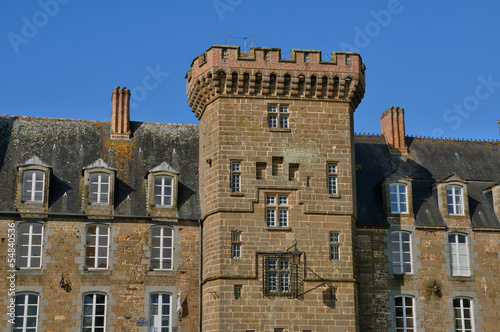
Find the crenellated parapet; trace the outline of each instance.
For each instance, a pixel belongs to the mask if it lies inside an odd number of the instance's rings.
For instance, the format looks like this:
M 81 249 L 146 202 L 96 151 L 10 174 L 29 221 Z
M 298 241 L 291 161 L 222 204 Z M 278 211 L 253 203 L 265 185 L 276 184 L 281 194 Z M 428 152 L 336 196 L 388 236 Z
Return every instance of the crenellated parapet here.
M 281 59 L 281 49 L 271 48 L 252 47 L 250 52 L 241 52 L 238 46 L 213 46 L 203 54 L 194 59 L 186 76 L 187 84 L 187 95 L 188 103 L 199 119 L 205 108 L 211 101 L 220 96 L 274 98 L 328 100 L 350 102 L 355 109 L 363 98 L 365 87 L 364 65 L 359 54 L 350 52 L 332 52 L 330 61 L 321 61 L 321 51 L 309 50 L 291 50 L 290 59 Z

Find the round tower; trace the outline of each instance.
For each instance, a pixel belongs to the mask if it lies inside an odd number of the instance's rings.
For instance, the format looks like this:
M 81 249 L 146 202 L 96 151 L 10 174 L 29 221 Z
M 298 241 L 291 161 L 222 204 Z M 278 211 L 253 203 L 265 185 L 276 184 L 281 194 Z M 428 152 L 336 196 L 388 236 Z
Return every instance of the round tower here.
M 201 211 L 203 222 L 202 321 L 203 331 L 330 331 L 329 325 L 343 326 L 348 331 L 357 331 L 357 289 L 354 270 L 353 237 L 355 218 L 355 194 L 353 113 L 363 96 L 365 87 L 364 64 L 357 53 L 331 53 L 332 61 L 321 61 L 321 51 L 291 50 L 290 59 L 282 59 L 280 48 L 251 48 L 250 52 L 241 52 L 238 46 L 213 46 L 194 60 L 186 77 L 188 103 L 200 122 L 199 174 Z

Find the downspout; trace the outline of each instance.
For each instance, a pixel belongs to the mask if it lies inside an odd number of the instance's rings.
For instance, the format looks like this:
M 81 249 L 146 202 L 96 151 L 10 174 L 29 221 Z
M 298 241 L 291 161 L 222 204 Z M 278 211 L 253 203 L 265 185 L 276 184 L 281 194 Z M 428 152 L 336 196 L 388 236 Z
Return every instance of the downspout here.
M 203 227 L 202 220 L 198 218 L 199 230 L 199 330 L 197 331 L 202 332 L 202 267 L 203 259 L 202 261 L 203 243 Z

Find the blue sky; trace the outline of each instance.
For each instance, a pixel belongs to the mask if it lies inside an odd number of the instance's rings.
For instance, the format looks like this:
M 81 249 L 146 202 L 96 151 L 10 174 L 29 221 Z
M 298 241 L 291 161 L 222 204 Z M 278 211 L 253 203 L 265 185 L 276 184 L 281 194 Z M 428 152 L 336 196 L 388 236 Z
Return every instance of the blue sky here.
M 184 123 L 198 123 L 186 102 L 184 77 L 193 59 L 213 44 L 226 44 L 228 34 L 230 44 L 243 47 L 244 40 L 236 37 L 254 36 L 254 46 L 281 48 L 286 58 L 291 48 L 321 50 L 329 55 L 331 51 L 355 51 L 360 53 L 366 66 L 366 94 L 355 114 L 355 131 L 359 133 L 380 133 L 379 117 L 384 110 L 392 106 L 405 108 L 406 135 L 499 140 L 500 96 L 500 1 L 437 1 L 395 0 L 303 1 L 259 0 L 147 1 L 116 0 L 102 1 L 53 0 L 29 1 L 6 0 L 2 4 L 0 34 L 0 114 L 94 120 L 109 120 L 112 88 L 124 85 L 136 92 L 132 97 L 131 119 L 135 121 Z M 154 78 L 146 89 L 143 82 L 148 75 Z

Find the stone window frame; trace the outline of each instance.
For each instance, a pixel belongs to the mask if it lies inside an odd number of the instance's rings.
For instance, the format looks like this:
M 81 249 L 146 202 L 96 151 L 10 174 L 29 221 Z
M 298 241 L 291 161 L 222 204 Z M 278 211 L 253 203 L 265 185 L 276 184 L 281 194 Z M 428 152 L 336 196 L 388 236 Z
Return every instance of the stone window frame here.
M 471 273 L 470 255 L 469 248 L 469 242 L 468 235 L 460 232 L 448 232 L 448 243 L 450 262 L 450 270 L 451 276 L 468 277 Z M 467 269 L 465 273 L 460 272 L 464 268 L 460 261 L 460 256 L 461 252 L 460 247 L 465 247 L 466 261 L 467 266 L 466 267 Z M 458 242 L 460 236 L 461 237 L 465 238 L 465 243 Z M 452 235 L 454 237 L 454 241 L 452 242 L 449 240 Z M 452 259 L 453 256 L 457 256 L 457 258 L 454 262 Z M 456 248 L 453 251 L 452 248 Z M 458 270 L 458 272 L 455 271 Z
M 94 220 L 96 219 L 80 223 L 80 229 L 75 230 L 75 236 L 81 240 L 75 244 L 75 251 L 80 253 L 80 256 L 75 257 L 74 261 L 78 266 L 78 270 L 81 271 L 82 275 L 110 275 L 113 268 L 118 262 L 118 258 L 114 257 L 114 253 L 118 250 L 118 246 L 117 242 L 119 234 L 114 229 L 112 222 L 109 220 Z M 105 269 L 88 269 L 86 266 L 86 240 L 87 226 L 93 224 L 103 224 L 109 226 L 108 247 L 108 267 Z
M 106 326 L 106 332 L 113 332 L 116 330 L 110 322 L 117 318 L 112 309 L 111 308 L 116 306 L 116 300 L 112 297 L 111 286 L 80 286 L 79 292 L 73 300 L 73 306 L 76 306 L 77 310 L 73 313 L 71 317 L 73 321 L 77 321 L 72 324 L 71 332 L 81 332 L 83 323 L 83 296 L 87 294 L 93 293 L 97 293 L 106 295 L 106 320 L 105 318 Z
M 116 175 L 116 169 L 109 166 L 101 159 L 88 166 L 83 168 L 83 201 L 82 205 L 85 213 L 94 214 L 113 214 L 114 210 L 115 185 Z M 89 202 L 90 188 L 90 175 L 97 173 L 104 173 L 109 175 L 108 202 L 106 203 L 93 203 Z
M 232 231 L 231 234 L 231 258 L 234 259 L 241 259 L 242 255 L 242 251 L 241 238 L 242 232 L 240 231 Z
M 265 192 L 265 216 L 266 226 L 267 230 L 290 230 L 290 207 L 291 209 L 290 200 L 290 193 Z M 286 210 L 286 226 L 280 226 L 280 210 Z M 280 203 L 280 198 L 286 197 L 286 203 Z M 269 197 L 274 197 L 274 202 L 270 203 Z M 271 215 L 268 213 L 271 211 L 274 213 L 270 219 Z M 270 224 L 273 218 L 274 225 Z
M 333 262 L 337 262 L 340 261 L 340 232 L 336 231 L 332 231 L 328 233 L 329 247 L 329 260 Z M 335 254 L 336 252 L 337 256 L 336 258 Z M 335 247 L 337 248 L 335 252 Z
M 480 328 L 481 324 L 483 323 L 483 319 L 480 313 L 482 312 L 483 306 L 479 304 L 475 292 L 463 291 L 459 291 L 451 290 L 450 292 L 449 299 L 446 303 L 446 309 L 449 310 L 451 319 L 450 327 L 446 332 L 454 332 L 455 330 L 454 325 L 455 317 L 454 315 L 453 300 L 457 298 L 468 298 L 472 303 L 472 315 L 474 319 L 473 323 L 474 327 L 473 332 L 484 332 L 484 329 Z
M 339 167 L 339 162 L 337 161 L 327 161 L 326 166 L 326 177 L 327 187 L 328 193 L 330 198 L 338 198 L 340 197 L 339 190 L 339 180 L 338 182 L 339 176 L 338 177 L 339 173 L 338 169 Z M 331 180 L 334 179 L 335 185 L 334 183 L 335 189 L 336 190 L 332 191 L 332 185 Z M 332 170 L 331 167 L 335 167 Z
M 417 279 L 418 277 L 419 271 L 422 267 L 422 262 L 417 258 L 421 257 L 421 251 L 419 248 L 421 243 L 420 238 L 416 236 L 415 226 L 393 225 L 387 229 L 387 234 L 384 238 L 384 242 L 386 243 L 386 249 L 384 249 L 384 253 L 388 259 L 386 267 L 389 272 L 390 276 L 394 279 L 402 278 L 406 278 Z M 401 232 L 399 231 L 410 233 L 411 249 L 412 269 L 412 273 L 403 273 L 405 274 L 394 273 L 393 266 L 392 256 L 391 239 L 391 234 L 394 232 Z
M 175 307 L 177 303 L 177 297 L 178 291 L 176 286 L 154 285 L 149 286 L 145 286 L 143 304 L 143 311 L 140 317 L 145 318 L 149 325 L 143 327 L 139 327 L 139 331 L 149 331 L 150 307 L 150 300 L 151 294 L 157 293 L 161 293 L 170 294 L 171 298 L 171 330 L 173 331 L 177 324 L 178 319 L 176 309 Z M 181 301 L 182 304 L 182 298 Z
M 396 175 L 387 178 L 384 182 L 382 187 L 384 202 L 384 209 L 388 217 L 413 217 L 413 203 L 412 184 L 412 180 L 402 174 Z M 391 202 L 391 186 L 396 184 L 400 184 L 405 185 L 406 190 L 406 194 L 407 212 L 392 212 Z
M 437 191 L 438 207 L 440 212 L 443 217 L 448 218 L 453 218 L 460 219 L 469 218 L 469 205 L 467 181 L 466 181 L 454 173 L 443 180 L 438 181 L 434 186 Z M 462 213 L 458 214 L 451 214 L 448 212 L 447 195 L 447 186 L 458 186 L 462 188 L 462 197 L 463 209 Z
M 95 223 L 90 223 L 86 224 L 85 229 L 85 251 L 84 270 L 96 271 L 103 270 L 108 270 L 110 263 L 110 251 L 112 235 L 111 233 L 112 231 L 111 225 L 104 223 L 97 223 L 93 222 Z M 94 267 L 89 267 L 87 264 L 87 257 L 88 259 L 87 252 L 88 247 L 87 244 L 87 238 L 89 235 L 89 227 L 94 225 L 96 226 L 96 231 L 103 226 L 107 228 L 107 243 L 106 250 L 107 248 L 106 257 L 106 267 L 102 268 L 103 267 L 95 267 L 96 263 L 97 263 L 99 258 L 101 258 L 98 253 L 99 247 L 104 247 L 99 245 L 99 239 L 96 235 L 95 251 L 94 262 Z M 98 237 L 102 236 L 99 232 Z
M 408 296 L 413 298 L 414 322 L 414 332 L 422 332 L 426 330 L 421 327 L 421 323 L 425 321 L 425 317 L 422 313 L 424 305 L 419 299 L 419 291 L 415 290 L 390 290 L 390 297 L 387 307 L 391 310 L 387 317 L 388 322 L 392 325 L 388 328 L 388 332 L 396 332 L 395 320 L 396 316 L 395 309 L 395 298 L 402 296 Z
M 179 242 L 183 234 L 179 232 L 179 228 L 177 222 L 168 222 L 162 221 L 154 222 L 154 221 L 148 225 L 148 233 L 144 234 L 147 236 L 147 244 L 143 247 L 144 257 L 141 261 L 141 264 L 147 266 L 147 270 L 146 275 L 171 276 L 175 276 L 178 269 L 178 267 L 182 265 L 183 261 L 178 255 L 181 249 Z M 173 258 L 172 269 L 170 270 L 151 269 L 151 229 L 155 226 L 170 226 L 173 230 L 173 252 L 172 256 Z
M 16 285 L 16 295 L 29 293 L 38 295 L 38 308 L 37 331 L 45 331 L 43 324 L 48 319 L 47 315 L 44 311 L 49 304 L 49 300 L 45 298 L 44 293 L 44 286 L 20 286 Z M 12 326 L 7 322 L 12 318 L 4 313 L 3 318 L 4 323 L 5 321 L 5 326 Z M 4 307 L 8 306 L 10 304 L 9 297 L 5 297 L 3 301 Z M 1 328 L 1 332 L 11 332 L 12 328 L 3 327 L 5 328 Z
M 266 111 L 267 127 L 270 131 L 287 132 L 291 132 L 290 120 L 292 112 L 290 110 L 290 103 L 268 103 Z M 286 126 L 282 126 L 285 120 L 286 118 Z M 273 117 L 275 121 L 271 122 L 271 117 Z M 275 126 L 272 126 L 274 122 Z
M 147 195 L 147 203 L 148 211 L 150 215 L 161 215 L 165 213 L 175 213 L 177 210 L 178 196 L 178 192 L 179 172 L 178 172 L 165 162 L 153 169 L 149 171 L 146 177 Z M 171 205 L 154 205 L 154 178 L 163 176 L 172 178 L 172 196 Z
M 45 212 L 48 210 L 50 186 L 50 181 L 52 173 L 52 167 L 42 162 L 39 158 L 35 156 L 27 161 L 23 164 L 18 166 L 17 178 L 16 183 L 16 204 L 17 208 L 24 210 L 28 209 L 32 211 L 41 212 Z M 43 196 L 42 201 L 23 200 L 24 182 L 24 178 L 25 172 L 29 171 L 38 171 L 43 172 L 44 176 L 43 185 Z
M 242 192 L 242 181 L 241 183 L 242 177 L 242 161 L 240 160 L 231 160 L 230 163 L 230 181 L 231 193 L 234 194 L 241 194 Z M 237 168 L 234 167 L 237 166 Z
M 445 231 L 441 242 L 444 248 L 445 249 L 441 252 L 445 259 L 445 262 L 442 266 L 443 270 L 445 270 L 447 275 L 450 279 L 457 280 L 469 280 L 475 276 L 475 271 L 479 269 L 479 265 L 475 263 L 475 259 L 478 257 L 478 253 L 474 251 L 474 246 L 477 246 L 477 241 L 473 238 L 472 234 L 473 234 L 469 228 L 450 228 L 446 233 Z M 452 275 L 448 235 L 455 233 L 466 235 L 467 241 L 468 254 L 469 262 L 469 275 Z
M 52 249 L 52 245 L 49 241 L 49 236 L 53 236 L 53 231 L 48 228 L 47 222 L 42 219 L 36 218 L 27 219 L 19 220 L 15 221 L 17 235 L 16 238 L 16 268 L 17 266 L 17 255 L 19 252 L 18 248 L 20 239 L 19 232 L 19 228 L 20 224 L 27 223 L 35 223 L 42 224 L 42 232 L 41 266 L 37 268 L 19 268 L 18 274 L 27 275 L 42 275 L 45 270 L 47 269 L 47 265 L 51 262 L 51 257 L 46 255 L 48 250 Z
M 390 237 L 392 265 L 393 274 L 403 275 L 406 274 L 412 274 L 413 270 L 413 260 L 412 239 L 411 232 L 400 230 L 396 230 L 391 232 Z M 393 257 L 395 253 L 398 253 L 399 258 L 397 263 L 395 262 Z M 405 253 L 409 253 L 409 263 L 405 258 Z M 408 242 L 408 251 L 405 251 L 404 244 Z M 406 234 L 408 237 L 408 241 L 403 238 L 403 234 Z M 405 271 L 405 266 L 409 264 L 409 271 Z M 396 240 L 394 240 L 393 236 L 397 234 L 398 236 Z M 397 246 L 397 250 L 394 250 L 394 244 L 398 245 Z

